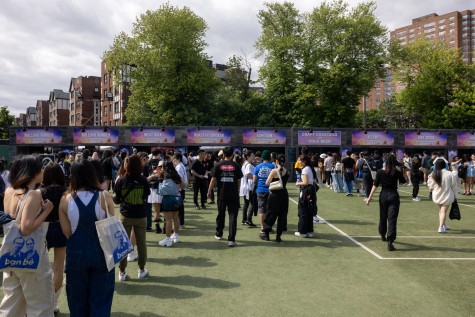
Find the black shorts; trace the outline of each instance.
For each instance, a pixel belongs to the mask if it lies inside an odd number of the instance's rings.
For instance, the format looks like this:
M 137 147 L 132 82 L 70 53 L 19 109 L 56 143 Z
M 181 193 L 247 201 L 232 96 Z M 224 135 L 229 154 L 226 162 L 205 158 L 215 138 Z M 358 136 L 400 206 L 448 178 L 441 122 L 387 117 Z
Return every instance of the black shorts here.
M 60 225 L 60 221 L 56 222 L 49 223 L 48 231 L 46 236 L 47 246 L 48 249 L 53 248 L 57 248 L 66 247 L 67 242 L 67 238 L 66 237 L 63 233 Z
M 266 214 L 268 205 L 267 203 L 269 194 L 269 192 L 265 193 L 257 193 L 258 211 L 259 214 Z

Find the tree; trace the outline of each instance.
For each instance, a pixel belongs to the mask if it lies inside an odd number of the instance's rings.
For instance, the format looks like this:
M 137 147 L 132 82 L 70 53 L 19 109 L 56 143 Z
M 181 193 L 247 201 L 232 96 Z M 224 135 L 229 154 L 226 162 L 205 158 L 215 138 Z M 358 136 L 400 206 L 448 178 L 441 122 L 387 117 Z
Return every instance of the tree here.
M 13 126 L 15 118 L 14 115 L 10 115 L 10 113 L 7 106 L 1 106 L 0 109 L 0 139 L 8 139 L 9 137 L 9 127 Z
M 473 125 L 473 121 L 465 121 L 460 110 L 468 111 L 467 106 L 463 101 L 464 96 L 471 96 L 467 92 L 473 91 L 473 84 L 475 77 L 473 67 L 464 63 L 463 58 L 458 49 L 450 48 L 445 42 L 420 39 L 411 44 L 402 46 L 396 42 L 391 44 L 390 49 L 392 67 L 395 71 L 395 78 L 405 88 L 396 95 L 397 103 L 406 108 L 408 112 L 419 114 L 420 118 L 417 126 L 428 128 L 461 128 L 460 124 L 467 125 Z M 463 108 L 458 108 L 460 103 Z M 451 118 L 452 114 L 457 116 Z
M 169 4 L 162 4 L 157 11 L 148 11 L 140 16 L 134 24 L 131 36 L 122 32 L 115 39 L 109 50 L 105 52 L 103 57 L 109 70 L 113 72 L 115 82 L 119 83 L 123 82 L 124 69 L 130 65 L 130 89 L 132 94 L 125 112 L 129 124 L 177 125 L 195 125 L 201 123 L 202 114 L 210 111 L 209 107 L 214 91 L 219 83 L 218 79 L 214 75 L 214 71 L 208 66 L 207 59 L 204 49 L 207 45 L 204 40 L 205 32 L 207 28 L 206 22 L 186 7 L 180 9 Z
M 316 95 L 314 100 L 308 99 L 309 103 L 301 105 L 301 108 L 312 108 L 318 115 L 314 116 L 312 125 L 323 126 L 334 126 L 349 127 L 353 125 L 355 116 L 360 99 L 373 87 L 376 78 L 380 73 L 382 64 L 386 61 L 386 29 L 377 19 L 375 15 L 376 6 L 374 2 L 363 3 L 350 10 L 349 5 L 341 0 L 336 0 L 330 3 L 324 2 L 305 17 L 304 42 L 305 51 L 303 55 L 302 82 L 306 85 L 310 85 L 316 88 Z
M 292 3 L 288 2 L 282 3 L 265 3 L 265 10 L 260 10 L 258 14 L 258 19 L 262 29 L 261 35 L 257 41 L 255 46 L 258 51 L 258 56 L 264 56 L 264 64 L 259 71 L 259 78 L 265 87 L 265 93 L 269 103 L 269 116 L 275 122 L 267 122 L 267 126 L 274 124 L 277 125 L 288 125 L 292 120 L 292 114 L 296 98 L 296 86 L 299 80 L 299 74 L 298 70 L 301 62 L 301 34 L 303 30 L 303 25 L 299 12 Z

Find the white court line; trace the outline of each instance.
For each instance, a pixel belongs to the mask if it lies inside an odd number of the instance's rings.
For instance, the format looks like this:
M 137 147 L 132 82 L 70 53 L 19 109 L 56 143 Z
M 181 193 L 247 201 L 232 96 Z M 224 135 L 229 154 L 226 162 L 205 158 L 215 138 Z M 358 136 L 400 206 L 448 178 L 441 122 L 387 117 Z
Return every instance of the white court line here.
M 340 229 L 330 223 L 322 217 L 317 216 L 324 221 L 332 228 L 338 232 L 343 236 L 347 238 L 380 260 L 426 260 L 430 261 L 434 260 L 445 261 L 474 261 L 475 258 L 414 258 L 409 258 L 405 257 L 397 258 L 387 258 L 381 256 L 355 239 L 354 237 L 371 237 L 380 238 L 380 236 L 351 236 L 346 233 Z M 298 205 L 298 202 L 293 199 L 289 197 L 291 201 Z M 425 236 L 432 238 L 440 238 L 437 236 Z M 421 238 L 416 236 L 411 236 L 415 238 Z M 411 237 L 410 235 L 405 237 Z M 466 238 L 472 238 L 471 236 Z M 402 238 L 401 236 L 397 238 Z M 457 238 L 462 238 L 461 236 Z
M 459 236 L 449 235 L 429 236 L 402 236 L 398 235 L 397 238 L 400 239 L 406 238 L 413 239 L 411 238 L 418 239 L 416 238 L 427 239 L 433 238 L 438 239 L 475 239 L 475 236 Z M 353 236 L 351 237 L 358 238 L 380 238 L 380 236 Z
M 367 247 L 346 233 L 330 223 L 326 220 L 319 216 L 317 216 L 321 219 L 326 222 L 326 224 L 338 232 L 343 236 L 347 238 L 374 256 L 379 259 L 385 259 L 371 249 Z M 289 200 L 293 201 L 294 203 L 298 205 L 298 202 L 297 202 L 293 199 L 289 197 Z

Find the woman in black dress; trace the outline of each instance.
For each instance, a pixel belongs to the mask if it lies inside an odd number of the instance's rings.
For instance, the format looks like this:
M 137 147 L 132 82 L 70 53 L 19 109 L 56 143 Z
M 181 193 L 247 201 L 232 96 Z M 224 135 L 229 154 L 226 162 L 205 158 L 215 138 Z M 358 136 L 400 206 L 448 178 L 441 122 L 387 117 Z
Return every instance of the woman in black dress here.
M 270 186 L 270 182 L 282 180 L 283 189 L 271 190 L 268 199 L 268 209 L 265 219 L 263 231 L 260 234 L 261 239 L 269 241 L 269 234 L 277 219 L 276 242 L 281 242 L 281 236 L 287 225 L 288 203 L 289 198 L 286 186 L 289 176 L 287 169 L 284 167 L 285 161 L 285 157 L 283 154 L 279 154 L 274 162 L 277 168 L 272 170 L 266 181 L 266 185 Z
M 388 246 L 387 245 L 389 251 L 395 251 L 393 244 L 396 238 L 397 220 L 399 212 L 400 202 L 400 198 L 397 189 L 399 180 L 399 183 L 405 183 L 406 181 L 401 171 L 396 169 L 397 163 L 396 157 L 392 153 L 386 162 L 385 169 L 378 170 L 370 195 L 365 201 L 368 206 L 376 190 L 381 183 L 382 189 L 379 198 L 380 213 L 379 232 L 383 241 L 387 240 Z

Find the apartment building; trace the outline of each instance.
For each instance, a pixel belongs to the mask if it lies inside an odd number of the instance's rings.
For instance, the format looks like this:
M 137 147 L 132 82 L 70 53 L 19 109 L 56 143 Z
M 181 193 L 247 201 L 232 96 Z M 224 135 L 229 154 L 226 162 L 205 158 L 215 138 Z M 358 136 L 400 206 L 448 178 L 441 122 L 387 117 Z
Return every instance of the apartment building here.
M 59 89 L 55 89 L 50 92 L 49 101 L 49 126 L 69 126 L 69 93 L 63 91 Z
M 37 114 L 36 107 L 28 107 L 26 113 L 26 126 L 37 126 Z
M 443 41 L 447 42 L 450 47 L 460 49 L 464 61 L 469 64 L 475 62 L 475 9 L 471 10 L 457 11 L 441 15 L 434 13 L 413 19 L 411 24 L 396 29 L 390 33 L 390 37 L 391 41 L 398 40 L 403 46 L 412 43 L 418 38 L 424 37 L 428 39 Z M 378 108 L 382 101 L 389 100 L 402 87 L 398 87 L 392 77 L 392 70 L 386 70 L 386 77 L 377 79 L 374 87 L 368 94 L 365 100 L 363 97 L 358 109 L 363 110 L 366 101 L 366 109 Z
M 80 76 L 76 78 L 71 78 L 69 89 L 69 125 L 72 126 L 85 126 L 84 125 L 99 126 L 101 114 L 100 113 L 101 87 L 101 78 L 96 76 Z
M 37 126 L 48 126 L 49 124 L 49 102 L 45 100 L 37 100 L 36 105 L 36 114 Z

